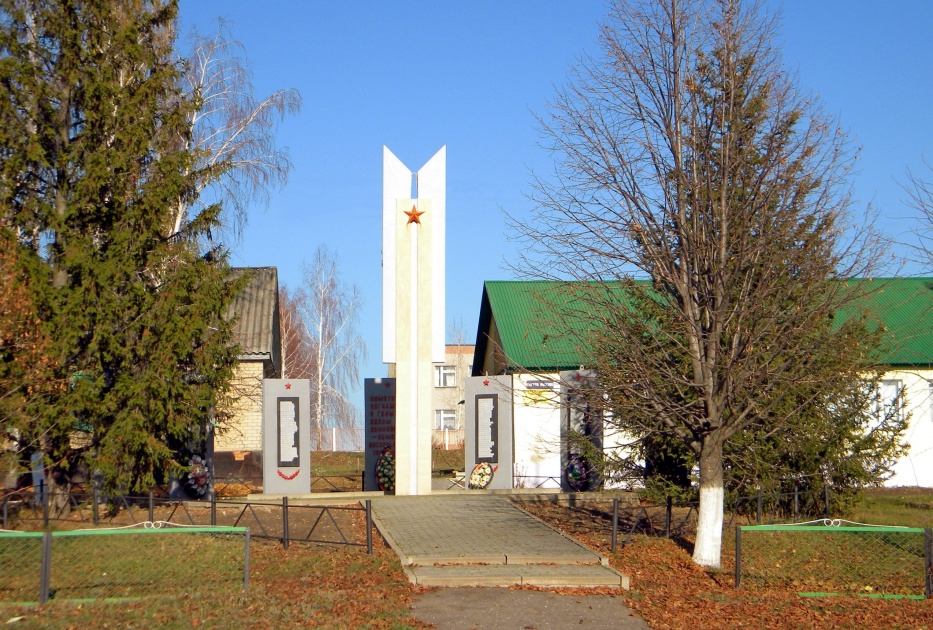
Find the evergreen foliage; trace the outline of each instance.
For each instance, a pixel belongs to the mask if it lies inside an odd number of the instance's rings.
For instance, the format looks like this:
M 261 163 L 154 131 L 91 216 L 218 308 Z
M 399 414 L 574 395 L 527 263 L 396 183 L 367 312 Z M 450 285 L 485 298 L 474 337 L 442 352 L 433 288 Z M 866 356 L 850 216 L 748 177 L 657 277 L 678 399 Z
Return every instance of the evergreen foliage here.
M 0 196 L 3 226 L 15 234 L 32 297 L 55 363 L 45 373 L 49 381 L 68 385 L 36 401 L 34 419 L 18 429 L 18 452 L 23 466 L 33 450 L 43 452 L 56 484 L 67 484 L 81 460 L 113 490 L 138 492 L 181 471 L 191 453 L 199 451 L 217 399 L 225 391 L 236 359 L 229 324 L 221 318 L 234 293 L 223 248 L 203 246 L 217 227 L 218 206 L 206 207 L 173 236 L 170 209 L 194 197 L 197 155 L 186 149 L 192 111 L 199 105 L 181 90 L 183 71 L 172 52 L 177 3 L 171 0 L 3 0 L 0 9 Z M 85 442 L 73 441 L 77 429 L 87 431 Z

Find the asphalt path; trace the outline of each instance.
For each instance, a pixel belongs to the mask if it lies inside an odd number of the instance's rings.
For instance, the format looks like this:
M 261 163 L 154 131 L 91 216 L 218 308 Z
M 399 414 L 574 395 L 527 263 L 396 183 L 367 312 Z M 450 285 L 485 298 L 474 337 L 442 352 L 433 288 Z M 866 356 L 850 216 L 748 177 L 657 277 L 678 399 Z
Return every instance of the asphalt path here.
M 645 630 L 650 626 L 628 608 L 621 597 L 608 595 L 568 595 L 551 592 L 500 588 L 475 588 L 438 588 L 415 596 L 412 608 L 414 618 L 434 625 L 439 630 L 470 630 L 501 629 L 534 630 L 580 628 L 588 629 Z

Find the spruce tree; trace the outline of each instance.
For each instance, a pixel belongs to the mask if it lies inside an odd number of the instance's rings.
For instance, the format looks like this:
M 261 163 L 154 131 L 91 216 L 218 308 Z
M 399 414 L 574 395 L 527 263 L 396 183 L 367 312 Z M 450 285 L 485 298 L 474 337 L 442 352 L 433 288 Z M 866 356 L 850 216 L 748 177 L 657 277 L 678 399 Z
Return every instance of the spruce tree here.
M 185 96 L 180 86 L 184 71 L 171 52 L 178 4 L 170 0 L 4 0 L 0 6 L 0 81 L 4 96 L 0 102 L 0 191 L 4 223 L 17 234 L 19 249 L 30 275 L 30 287 L 57 363 L 52 377 L 68 384 L 39 403 L 38 418 L 20 437 L 23 462 L 33 450 L 43 451 L 56 485 L 68 484 L 74 464 L 82 460 L 113 490 L 138 492 L 181 471 L 191 453 L 200 450 L 206 424 L 232 373 L 235 358 L 229 325 L 222 317 L 237 287 L 230 282 L 224 250 L 210 245 L 210 231 L 217 228 L 218 207 L 210 205 L 186 224 L 184 232 L 171 236 L 170 209 L 194 196 L 197 157 L 185 147 L 190 134 L 189 114 L 199 104 Z M 63 427 L 66 438 L 50 443 L 45 430 L 50 426 Z M 77 429 L 87 429 L 89 440 L 78 450 L 71 439 Z

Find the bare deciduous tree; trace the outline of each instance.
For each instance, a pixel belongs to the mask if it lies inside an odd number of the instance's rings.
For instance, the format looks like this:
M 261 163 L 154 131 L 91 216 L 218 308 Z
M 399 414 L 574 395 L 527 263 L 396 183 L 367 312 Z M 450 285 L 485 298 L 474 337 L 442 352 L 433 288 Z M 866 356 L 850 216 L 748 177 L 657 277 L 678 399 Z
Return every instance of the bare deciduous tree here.
M 720 566 L 724 490 L 723 446 L 752 423 L 767 422 L 776 431 L 794 388 L 806 381 L 811 396 L 819 394 L 813 378 L 837 378 L 831 371 L 817 369 L 829 354 L 852 346 L 851 329 L 832 326 L 831 319 L 853 296 L 844 280 L 864 270 L 874 257 L 867 233 L 850 228 L 851 209 L 847 173 L 854 157 L 843 134 L 813 99 L 800 95 L 773 46 L 776 24 L 755 5 L 746 6 L 738 0 L 619 0 L 600 32 L 604 57 L 583 59 L 552 104 L 550 117 L 539 121 L 556 162 L 554 178 L 536 180 L 537 209 L 530 217 L 512 222 L 529 244 L 521 267 L 534 275 L 577 280 L 623 280 L 624 292 L 599 282 L 574 284 L 566 306 L 582 301 L 589 320 L 586 343 L 600 350 L 599 377 L 618 423 L 643 430 L 660 427 L 685 443 L 696 455 L 699 468 L 700 509 L 694 562 L 711 568 Z M 858 377 L 853 366 L 838 378 Z M 650 280 L 647 287 L 630 279 Z
M 933 260 L 933 246 L 929 243 L 933 237 L 933 165 L 926 163 L 929 179 L 925 179 L 908 170 L 907 177 L 907 183 L 904 188 L 909 197 L 908 204 L 921 213 L 920 219 L 921 223 L 918 233 L 920 241 L 918 248 L 922 264 L 929 266 Z
M 281 321 L 286 371 L 291 378 L 309 378 L 311 382 L 311 417 L 313 436 L 316 445 L 320 449 L 324 428 L 351 428 L 357 426 L 357 410 L 349 399 L 350 390 L 359 384 L 360 363 L 366 356 L 365 343 L 356 329 L 362 298 L 357 287 L 343 285 L 339 274 L 337 258 L 322 245 L 316 252 L 313 263 L 305 267 L 302 287 L 293 292 L 284 287 L 282 292 L 287 298 L 282 300 L 283 312 Z
M 277 146 L 275 132 L 278 122 L 287 114 L 298 113 L 302 98 L 296 89 L 280 90 L 261 100 L 257 100 L 248 61 L 241 43 L 233 39 L 226 24 L 221 20 L 216 34 L 210 38 L 194 34 L 185 79 L 187 92 L 198 100 L 200 107 L 190 118 L 192 133 L 188 141 L 188 149 L 200 154 L 197 170 L 200 174 L 196 198 L 200 204 L 222 203 L 229 215 L 221 224 L 238 234 L 245 224 L 248 204 L 254 201 L 268 201 L 269 189 L 285 185 L 291 166 L 286 148 Z M 173 209 L 172 234 L 180 233 L 189 216 L 188 202 L 183 200 Z
M 287 286 L 281 286 L 279 293 L 280 324 L 282 339 L 283 369 L 283 378 L 306 379 L 311 379 L 316 371 L 316 354 L 314 341 L 310 336 L 309 332 L 302 319 L 300 295 L 293 295 Z

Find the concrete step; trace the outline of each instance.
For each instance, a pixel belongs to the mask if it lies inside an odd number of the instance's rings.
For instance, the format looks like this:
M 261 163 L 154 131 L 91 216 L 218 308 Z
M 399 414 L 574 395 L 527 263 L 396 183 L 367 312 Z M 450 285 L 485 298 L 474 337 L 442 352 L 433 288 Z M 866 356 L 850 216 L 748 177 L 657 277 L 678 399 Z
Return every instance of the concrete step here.
M 424 586 L 501 586 L 524 585 L 547 586 L 607 586 L 628 588 L 629 578 L 609 568 L 607 558 L 563 534 L 502 498 L 489 495 L 386 497 L 373 501 L 373 520 L 388 544 L 395 550 L 410 581 Z
M 403 567 L 411 583 L 424 586 L 453 587 L 473 586 L 502 587 L 521 585 L 548 587 L 614 587 L 629 588 L 629 578 L 611 568 L 600 565 L 501 565 L 492 565 L 407 566 Z
M 417 565 L 421 566 L 438 565 L 534 565 L 538 564 L 551 565 L 574 565 L 597 564 L 608 566 L 608 559 L 590 550 L 575 550 L 574 554 L 552 554 L 545 551 L 534 553 L 526 553 L 485 554 L 476 552 L 446 555 L 442 552 L 425 555 L 405 555 L 402 559 L 403 565 Z

